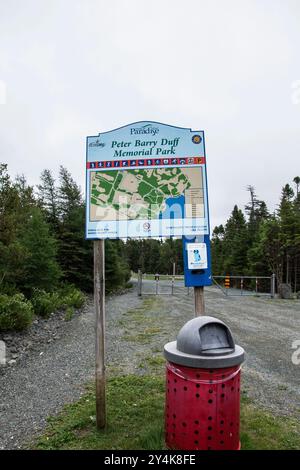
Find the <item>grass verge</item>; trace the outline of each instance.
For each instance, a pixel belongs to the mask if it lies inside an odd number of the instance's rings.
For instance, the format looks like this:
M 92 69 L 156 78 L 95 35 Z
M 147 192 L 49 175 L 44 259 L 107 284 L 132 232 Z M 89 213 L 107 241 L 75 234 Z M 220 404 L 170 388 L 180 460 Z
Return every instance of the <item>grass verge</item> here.
M 56 417 L 50 418 L 46 432 L 31 446 L 36 449 L 82 449 L 131 450 L 135 449 L 156 450 L 164 449 L 163 429 L 164 399 L 164 378 L 156 375 L 146 375 L 142 376 L 128 375 L 112 378 L 108 381 L 107 394 L 107 406 L 108 424 L 106 429 L 102 431 L 97 431 L 95 423 L 95 404 L 94 387 L 90 386 L 87 392 L 78 402 L 66 406 L 63 412 Z M 241 412 L 241 437 L 242 449 L 300 449 L 300 432 L 299 423 L 290 418 L 274 416 L 264 410 L 256 408 L 248 398 L 242 397 Z

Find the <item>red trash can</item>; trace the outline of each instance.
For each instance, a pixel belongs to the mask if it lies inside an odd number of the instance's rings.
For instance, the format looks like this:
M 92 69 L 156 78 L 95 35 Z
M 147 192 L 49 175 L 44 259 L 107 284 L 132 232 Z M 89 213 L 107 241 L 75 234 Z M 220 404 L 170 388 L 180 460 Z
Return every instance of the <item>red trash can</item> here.
M 230 329 L 221 321 L 213 317 L 204 316 L 195 318 L 184 325 L 178 334 L 177 341 L 165 344 L 164 353 L 167 360 L 166 371 L 165 441 L 168 448 L 182 450 L 238 450 L 240 446 L 239 436 L 240 416 L 240 375 L 241 365 L 244 360 L 244 349 L 234 343 Z

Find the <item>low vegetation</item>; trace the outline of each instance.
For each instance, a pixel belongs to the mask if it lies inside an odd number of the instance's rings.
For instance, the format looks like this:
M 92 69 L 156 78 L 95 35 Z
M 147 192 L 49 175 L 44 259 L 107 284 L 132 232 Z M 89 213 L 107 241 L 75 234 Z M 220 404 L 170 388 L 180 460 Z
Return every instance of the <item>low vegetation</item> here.
M 39 289 L 35 289 L 30 300 L 26 299 L 24 294 L 20 293 L 12 295 L 0 294 L 0 331 L 7 331 L 14 330 L 18 331 L 23 330 L 29 327 L 34 319 L 34 314 L 46 318 L 51 314 L 59 310 L 65 310 L 65 316 L 67 320 L 71 319 L 74 313 L 74 309 L 79 309 L 85 304 L 85 295 L 79 290 L 73 286 L 68 286 L 53 292 L 49 292 Z
M 0 295 L 0 331 L 13 330 L 22 330 L 28 327 L 31 323 L 33 319 L 34 315 L 33 307 L 30 301 L 26 300 L 25 296 L 21 293 L 10 296 L 4 294 Z
M 93 242 L 85 240 L 84 233 L 85 205 L 81 190 L 65 167 L 60 167 L 58 183 L 49 170 L 44 170 L 41 175 L 40 184 L 35 188 L 27 184 L 25 176 L 19 176 L 13 180 L 9 175 L 7 165 L 0 163 L 0 325 L 0 331 L 23 329 L 31 324 L 34 314 L 47 318 L 53 312 L 60 309 L 68 310 L 67 318 L 71 317 L 71 309 L 81 308 L 85 298 L 81 290 L 88 293 L 93 290 Z M 124 243 L 119 240 L 107 240 L 106 245 L 106 292 L 125 287 L 131 276 L 124 250 Z
M 159 374 L 138 376 L 132 375 L 111 378 L 108 382 L 107 398 L 108 402 L 108 424 L 105 430 L 97 431 L 95 423 L 95 402 L 94 387 L 90 386 L 86 394 L 76 403 L 66 406 L 63 412 L 56 417 L 50 418 L 46 433 L 35 442 L 33 447 L 39 449 L 84 449 L 129 450 L 133 449 L 156 450 L 165 449 L 164 438 L 164 378 Z M 248 450 L 257 449 L 298 449 L 300 444 L 300 427 L 298 422 L 290 418 L 276 417 L 265 411 L 257 408 L 247 398 L 243 397 L 241 407 L 241 441 L 242 449 Z

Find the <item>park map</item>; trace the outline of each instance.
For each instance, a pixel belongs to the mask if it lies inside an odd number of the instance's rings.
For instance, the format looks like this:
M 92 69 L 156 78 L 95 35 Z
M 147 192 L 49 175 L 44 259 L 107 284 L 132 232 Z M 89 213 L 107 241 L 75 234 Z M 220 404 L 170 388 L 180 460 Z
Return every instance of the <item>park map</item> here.
M 90 221 L 111 220 L 158 219 L 160 214 L 164 212 L 167 207 L 166 201 L 170 202 L 183 195 L 185 196 L 185 202 L 192 208 L 186 211 L 186 217 L 204 216 L 203 183 L 201 166 L 193 167 L 181 167 L 138 169 L 91 171 L 90 176 L 91 180 Z M 194 208 L 197 207 L 196 214 Z

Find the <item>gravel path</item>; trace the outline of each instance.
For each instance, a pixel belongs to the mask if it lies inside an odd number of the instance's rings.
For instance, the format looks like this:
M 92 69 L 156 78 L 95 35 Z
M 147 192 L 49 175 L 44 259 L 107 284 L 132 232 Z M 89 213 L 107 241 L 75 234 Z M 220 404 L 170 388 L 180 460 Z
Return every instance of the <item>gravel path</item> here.
M 67 403 L 79 398 L 84 391 L 84 384 L 94 377 L 94 318 L 93 307 L 90 302 L 82 313 L 78 314 L 69 322 L 61 321 L 56 330 L 56 339 L 50 341 L 46 338 L 21 356 L 15 364 L 0 368 L 0 449 L 14 449 L 23 447 L 29 439 L 44 429 L 47 416 L 55 414 Z M 244 347 L 247 353 L 247 361 L 243 368 L 243 387 L 251 398 L 275 414 L 298 415 L 300 410 L 299 381 L 300 366 L 292 365 L 292 342 L 300 339 L 300 301 L 269 300 L 265 298 L 245 297 L 225 298 L 218 288 L 206 288 L 206 313 L 217 316 L 231 327 L 236 342 Z M 177 283 L 174 296 L 144 296 L 138 299 L 135 287 L 125 294 L 109 298 L 107 302 L 107 361 L 109 374 L 124 373 L 146 373 L 149 369 L 149 358 L 160 357 L 163 346 L 166 342 L 174 339 L 181 326 L 193 316 L 193 296 Z M 144 282 L 144 292 L 154 292 L 154 282 Z M 160 281 L 161 292 L 171 292 L 165 281 Z

